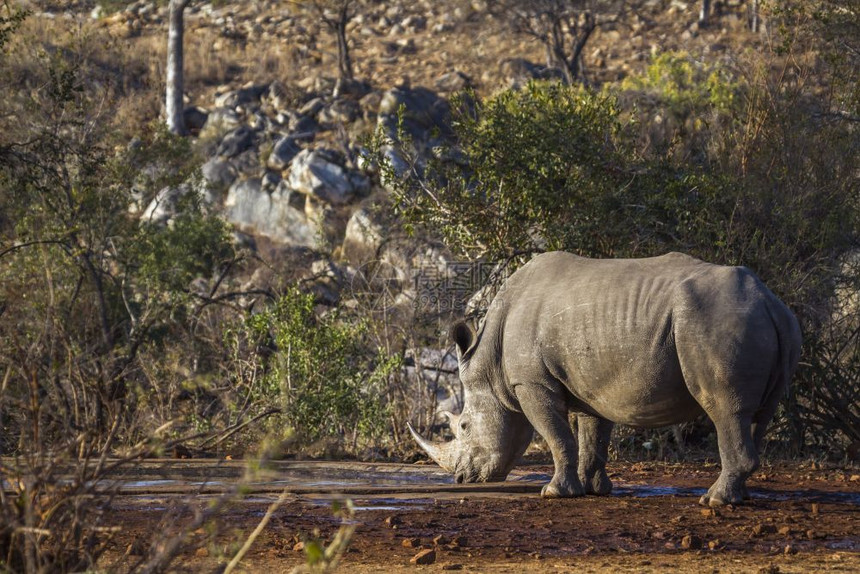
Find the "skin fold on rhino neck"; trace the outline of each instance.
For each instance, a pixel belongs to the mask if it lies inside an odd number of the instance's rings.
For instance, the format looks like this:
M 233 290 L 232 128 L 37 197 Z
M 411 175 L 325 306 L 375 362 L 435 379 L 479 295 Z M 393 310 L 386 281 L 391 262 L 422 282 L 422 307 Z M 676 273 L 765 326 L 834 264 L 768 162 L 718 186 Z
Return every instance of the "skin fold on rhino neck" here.
M 503 350 L 501 346 L 503 337 L 501 336 L 504 326 L 498 319 L 491 317 L 486 320 L 474 336 L 474 344 L 463 354 L 458 348 L 459 375 L 467 395 L 470 391 L 476 395 L 487 393 L 503 408 L 512 411 L 521 412 L 519 405 L 511 391 L 501 361 Z M 464 396 L 464 406 L 468 404 Z M 486 341 L 494 341 L 497 343 L 493 344 Z

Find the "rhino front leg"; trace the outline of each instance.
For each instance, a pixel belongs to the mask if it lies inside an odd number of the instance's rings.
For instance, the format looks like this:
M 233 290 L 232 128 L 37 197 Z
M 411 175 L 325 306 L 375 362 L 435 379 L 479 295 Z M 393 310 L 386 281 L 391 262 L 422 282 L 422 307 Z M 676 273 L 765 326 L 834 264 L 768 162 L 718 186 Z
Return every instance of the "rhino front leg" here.
M 608 457 L 608 449 L 612 430 L 614 423 L 606 419 L 586 414 L 577 414 L 577 419 L 579 450 L 578 475 L 586 493 L 600 495 L 609 494 L 613 488 L 605 468 Z
M 516 387 L 516 395 L 524 414 L 537 432 L 545 439 L 552 453 L 555 470 L 552 480 L 542 488 L 541 496 L 547 498 L 575 497 L 584 495 L 584 490 L 578 476 L 577 467 L 577 443 L 567 418 L 567 407 L 560 388 L 554 389 L 544 384 L 520 385 Z

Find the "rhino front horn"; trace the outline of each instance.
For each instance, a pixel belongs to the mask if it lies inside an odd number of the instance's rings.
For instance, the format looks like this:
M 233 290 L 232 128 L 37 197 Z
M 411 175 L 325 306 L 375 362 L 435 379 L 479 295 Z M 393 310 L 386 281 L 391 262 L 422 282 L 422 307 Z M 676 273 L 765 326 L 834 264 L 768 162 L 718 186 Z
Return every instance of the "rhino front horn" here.
M 422 449 L 442 468 L 448 472 L 454 472 L 456 460 L 456 448 L 455 441 L 443 442 L 428 441 L 415 431 L 411 424 L 407 422 L 407 426 L 411 434 Z

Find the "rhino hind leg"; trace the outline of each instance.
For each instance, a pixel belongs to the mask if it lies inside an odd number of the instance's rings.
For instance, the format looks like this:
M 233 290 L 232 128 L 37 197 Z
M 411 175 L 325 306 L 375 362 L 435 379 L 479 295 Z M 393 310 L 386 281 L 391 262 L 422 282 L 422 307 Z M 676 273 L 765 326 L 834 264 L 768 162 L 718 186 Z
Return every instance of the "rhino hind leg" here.
M 759 465 L 759 458 L 752 432 L 749 418 L 735 415 L 723 417 L 714 417 L 718 438 L 722 469 L 718 479 L 700 499 L 699 503 L 706 506 L 719 506 L 729 504 L 738 504 L 750 496 L 745 485 L 745 481 Z
M 612 491 L 612 484 L 605 469 L 608 458 L 608 451 L 611 434 L 614 423 L 606 419 L 586 414 L 577 414 L 578 439 L 579 445 L 578 476 L 586 494 L 606 495 Z
M 551 451 L 555 467 L 553 478 L 542 489 L 541 496 L 545 498 L 565 498 L 583 496 L 585 492 L 578 476 L 577 442 L 567 418 L 567 411 L 560 384 L 517 385 L 516 395 L 524 414 L 537 432 L 544 438 Z

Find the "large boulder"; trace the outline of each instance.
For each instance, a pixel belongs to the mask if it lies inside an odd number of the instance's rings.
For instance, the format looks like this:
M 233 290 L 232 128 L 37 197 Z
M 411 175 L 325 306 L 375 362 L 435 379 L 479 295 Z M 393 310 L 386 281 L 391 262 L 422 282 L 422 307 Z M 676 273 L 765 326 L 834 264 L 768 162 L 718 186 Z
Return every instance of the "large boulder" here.
M 230 90 L 216 96 L 215 105 L 219 107 L 224 107 L 236 109 L 239 108 L 251 108 L 260 105 L 261 96 L 269 91 L 269 84 L 262 85 L 253 85 L 244 87 L 237 90 Z
M 199 134 L 200 140 L 217 140 L 230 131 L 239 127 L 241 123 L 241 119 L 238 113 L 234 110 L 229 108 L 222 107 L 214 109 L 208 113 L 206 122 L 202 127 Z
M 227 158 L 232 158 L 251 148 L 254 144 L 255 136 L 255 132 L 247 126 L 241 126 L 226 135 L 220 143 L 217 149 L 216 155 Z
M 415 88 L 398 87 L 388 90 L 382 97 L 378 112 L 378 122 L 388 137 L 397 140 L 399 127 L 403 127 L 412 139 L 418 141 L 427 141 L 433 132 L 438 132 L 445 135 L 450 133 L 450 106 L 448 102 L 429 89 L 420 87 Z
M 317 150 L 303 150 L 297 154 L 293 160 L 288 181 L 290 188 L 334 206 L 345 205 L 357 197 L 366 194 L 370 189 L 370 181 L 365 175 L 357 171 L 346 168 L 340 155 L 331 150 L 319 149 Z
M 290 205 L 290 189 L 281 182 L 272 193 L 263 189 L 262 180 L 258 178 L 238 180 L 230 188 L 224 203 L 224 214 L 226 219 L 243 231 L 253 234 L 263 235 L 277 242 L 294 246 L 317 248 L 317 230 L 309 222 L 303 213 Z
M 343 258 L 353 264 L 359 264 L 377 259 L 379 249 L 382 245 L 384 231 L 381 225 L 376 221 L 368 208 L 360 208 L 354 212 L 347 223 L 341 251 Z
M 231 162 L 217 157 L 211 158 L 201 166 L 201 174 L 205 184 L 214 194 L 222 195 L 237 178 L 237 171 Z
M 180 211 L 183 199 L 193 192 L 199 193 L 204 204 L 211 204 L 211 197 L 206 189 L 202 189 L 186 182 L 181 184 L 162 188 L 150 202 L 140 216 L 140 221 L 160 225 L 169 225 Z
M 284 136 L 276 141 L 267 160 L 267 166 L 271 169 L 279 171 L 284 170 L 301 150 L 293 138 L 289 136 Z

